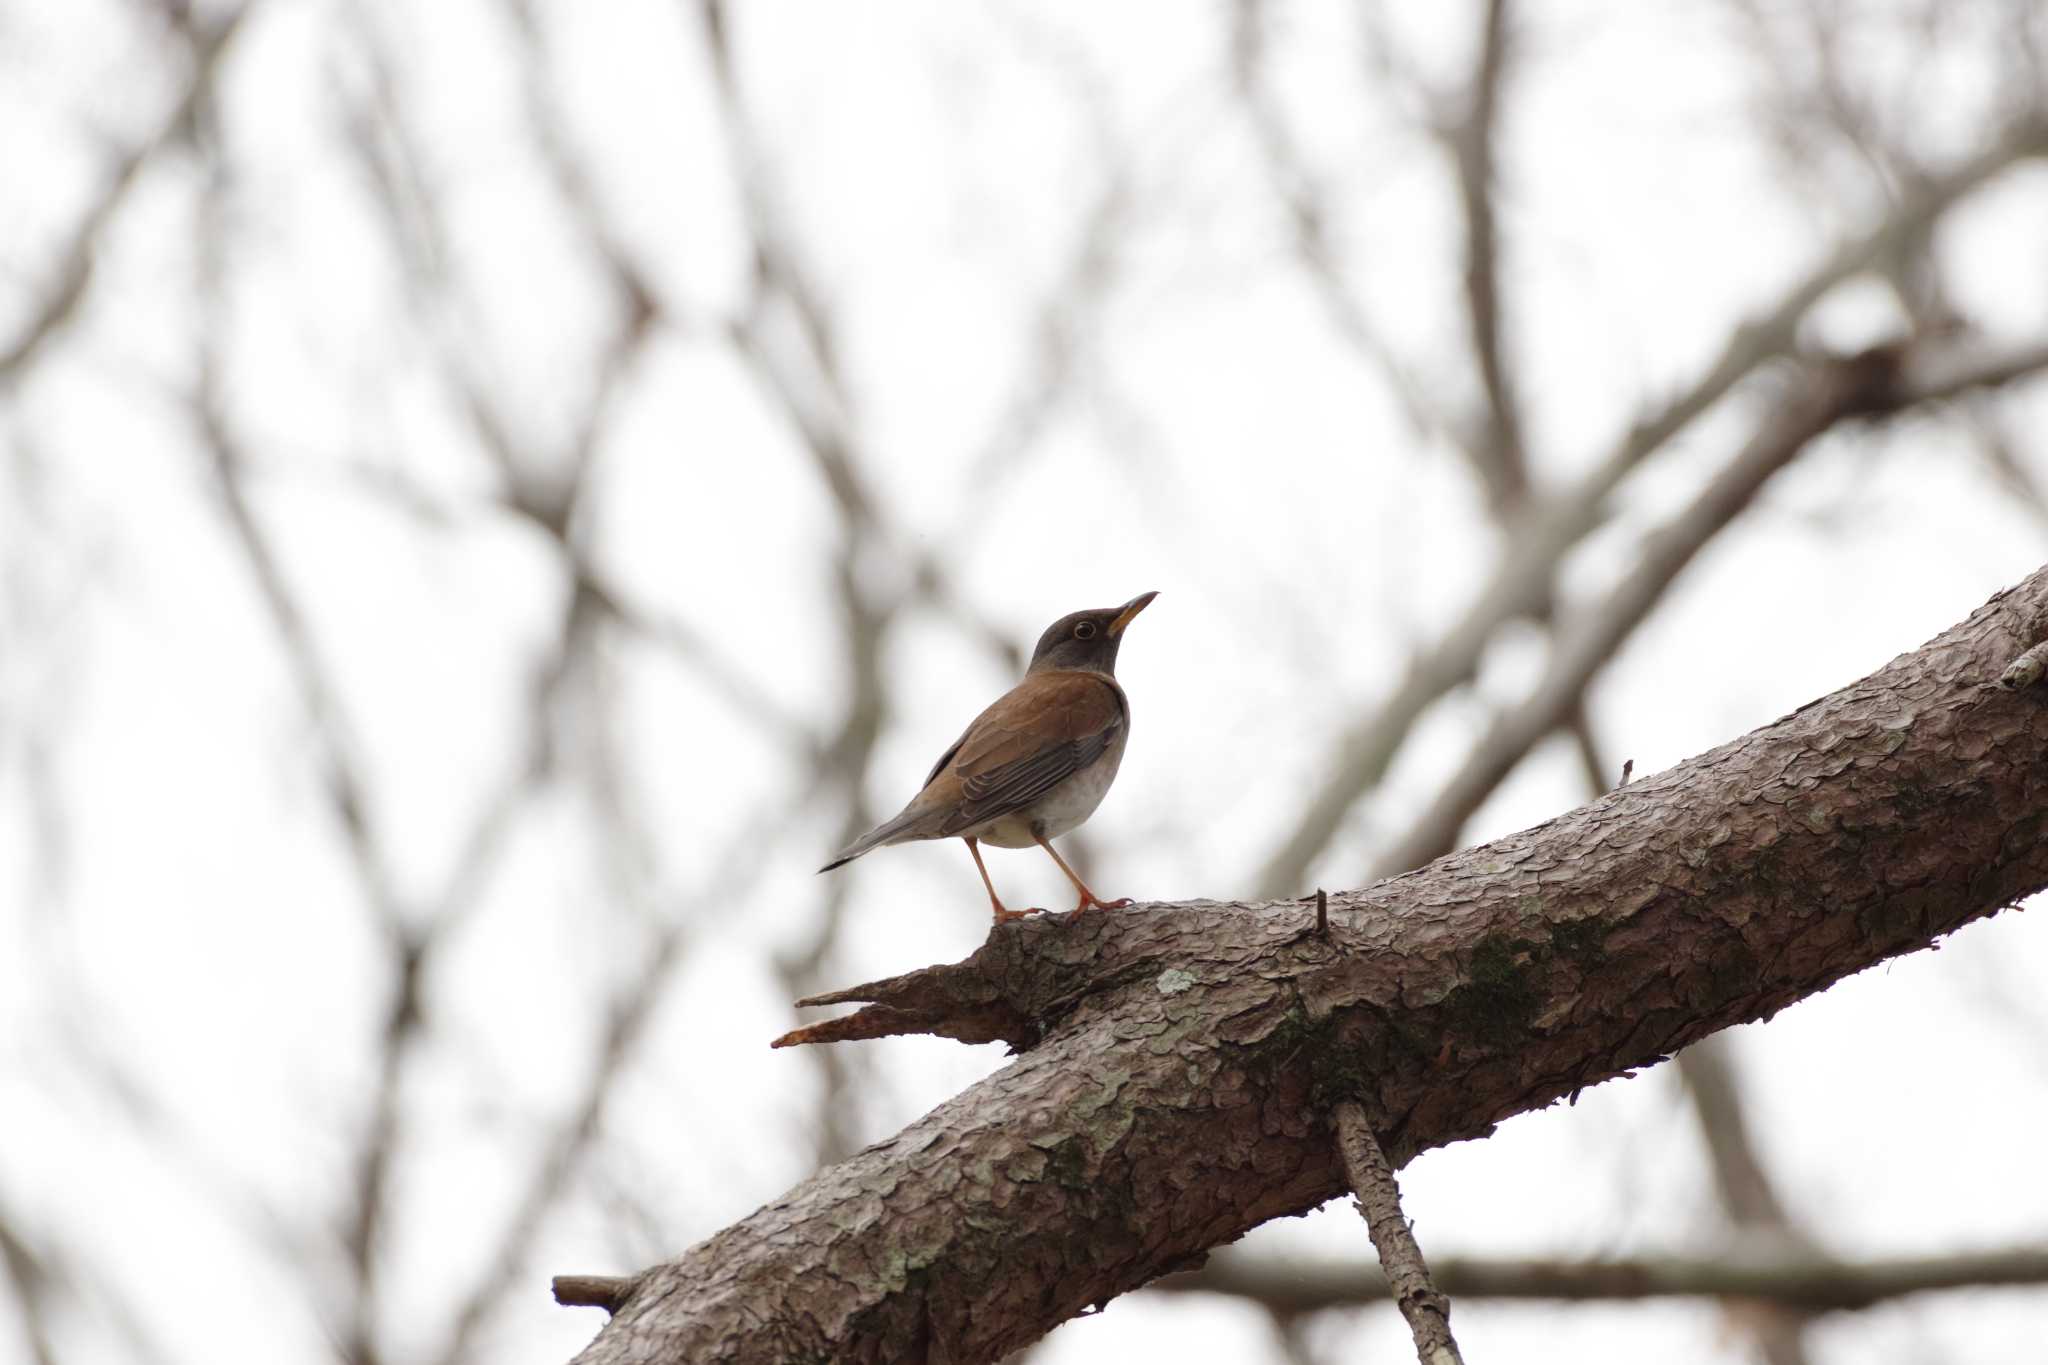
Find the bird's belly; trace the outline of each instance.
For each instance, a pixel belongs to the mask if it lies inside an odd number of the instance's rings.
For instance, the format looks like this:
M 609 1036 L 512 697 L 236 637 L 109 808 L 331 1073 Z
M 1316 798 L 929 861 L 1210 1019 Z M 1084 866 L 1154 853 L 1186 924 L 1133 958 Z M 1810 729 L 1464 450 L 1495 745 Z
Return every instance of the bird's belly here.
M 1071 776 L 1033 804 L 990 821 L 972 836 L 995 847 L 1024 848 L 1034 845 L 1034 829 L 1048 840 L 1068 832 L 1085 822 L 1107 794 L 1119 767 L 1123 744 L 1119 741 L 1094 764 Z

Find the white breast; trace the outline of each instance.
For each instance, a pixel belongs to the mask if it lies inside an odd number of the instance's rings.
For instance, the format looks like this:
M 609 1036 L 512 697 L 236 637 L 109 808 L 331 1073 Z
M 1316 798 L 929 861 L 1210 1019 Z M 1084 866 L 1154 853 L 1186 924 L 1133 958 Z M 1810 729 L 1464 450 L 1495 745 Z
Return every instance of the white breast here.
M 1021 848 L 1032 846 L 1034 824 L 1048 840 L 1070 831 L 1084 822 L 1100 804 L 1116 776 L 1129 731 L 1122 726 L 1100 760 L 1070 777 L 1031 806 L 988 822 L 972 836 L 999 848 Z

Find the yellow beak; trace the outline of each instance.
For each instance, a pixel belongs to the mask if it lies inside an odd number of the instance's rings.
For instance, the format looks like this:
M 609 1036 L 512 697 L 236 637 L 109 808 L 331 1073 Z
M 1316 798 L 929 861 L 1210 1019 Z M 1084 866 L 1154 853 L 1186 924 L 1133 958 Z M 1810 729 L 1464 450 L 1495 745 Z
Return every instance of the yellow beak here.
M 1159 595 L 1156 591 L 1141 594 L 1125 604 L 1121 612 L 1108 627 L 1108 635 L 1113 638 L 1118 637 L 1135 617 Z

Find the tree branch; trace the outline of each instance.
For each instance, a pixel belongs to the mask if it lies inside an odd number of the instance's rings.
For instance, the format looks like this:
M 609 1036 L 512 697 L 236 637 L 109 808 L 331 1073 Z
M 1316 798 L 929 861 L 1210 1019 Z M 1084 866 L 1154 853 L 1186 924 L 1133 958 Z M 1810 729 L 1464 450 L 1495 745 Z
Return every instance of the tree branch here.
M 2015 354 L 2048 364 L 2038 347 L 2017 353 L 2002 351 L 1969 369 L 1946 360 L 1922 363 L 1911 348 L 1883 347 L 1847 357 L 1811 361 L 1748 442 L 1681 512 L 1646 536 L 1639 559 L 1601 601 L 1582 610 L 1560 628 L 1554 653 L 1544 677 L 1522 702 L 1499 715 L 1463 766 L 1381 858 L 1380 871 L 1389 874 L 1414 867 L 1453 849 L 1466 822 L 1521 760 L 1547 735 L 1568 722 L 1583 704 L 1587 689 L 1697 555 L 1756 498 L 1766 484 L 1814 440 L 1851 418 L 1887 416 L 1980 385 L 1996 386 L 2037 372 L 2014 366 Z
M 61 251 L 45 296 L 16 333 L 0 345 L 0 383 L 10 383 L 27 370 L 74 319 L 89 290 L 99 248 L 147 169 L 170 148 L 178 147 L 197 113 L 213 96 L 217 75 L 231 43 L 254 6 L 250 0 L 207 24 L 181 23 L 190 44 L 190 69 L 178 98 L 151 133 L 117 158 L 100 192 L 83 213 Z
M 1449 1328 L 1450 1302 L 1434 1283 L 1401 1205 L 1396 1179 L 1360 1105 L 1347 1099 L 1334 1107 L 1337 1140 L 1346 1175 L 1356 1193 L 1358 1210 L 1366 1222 L 1388 1283 L 1413 1336 L 1420 1365 L 1462 1365 L 1462 1357 Z
M 1565 490 L 1535 499 L 1510 536 L 1488 582 L 1459 620 L 1415 660 L 1394 693 L 1349 729 L 1334 745 L 1334 769 L 1306 803 L 1297 827 L 1269 860 L 1259 879 L 1265 894 L 1287 894 L 1299 888 L 1359 797 L 1381 779 L 1420 716 L 1441 697 L 1468 681 L 1499 626 L 1542 607 L 1564 556 L 1606 518 L 1609 499 L 1630 473 L 1767 363 L 1789 351 L 1797 327 L 1811 307 L 1839 285 L 1871 267 L 1902 241 L 1928 231 L 1951 207 L 2014 164 L 2048 155 L 2048 115 L 2016 122 L 1996 143 L 1920 184 L 1885 220 L 1817 265 L 1765 311 L 1730 331 L 1717 355 L 1690 385 L 1635 424 L 1593 468 Z M 1928 380 L 1928 399 L 1950 396 L 1946 383 Z
M 1726 1033 L 1682 1050 L 1675 1061 L 1696 1118 L 1723 1209 L 1737 1230 L 1773 1238 L 1785 1247 L 1811 1250 L 1811 1243 L 1791 1218 L 1778 1194 L 1751 1131 Z M 1810 1358 L 1804 1346 L 1807 1314 L 1774 1305 L 1774 1311 L 1741 1313 L 1738 1319 L 1755 1344 L 1763 1365 L 1807 1365 Z
M 1292 233 L 1295 254 L 1339 338 L 1371 364 L 1419 440 L 1436 435 L 1459 447 L 1484 478 L 1491 468 L 1484 453 L 1470 448 L 1472 433 L 1439 409 L 1430 398 L 1433 386 L 1421 380 L 1378 328 L 1348 281 L 1328 224 L 1332 214 L 1324 191 L 1290 129 L 1271 75 L 1266 35 L 1268 0 L 1237 0 L 1231 35 L 1231 63 L 1235 88 Z
M 1589 1260 L 1439 1257 L 1430 1269 L 1438 1287 L 1461 1298 L 1554 1301 L 1629 1301 L 1656 1298 L 1741 1298 L 1806 1313 L 1862 1310 L 1915 1294 L 1993 1287 L 2030 1287 L 2048 1284 L 2048 1246 L 2034 1245 L 1938 1256 L 1850 1260 L 1795 1246 L 1737 1251 L 1718 1256 L 1650 1255 Z M 1152 1292 L 1228 1294 L 1254 1300 L 1285 1316 L 1383 1304 L 1390 1293 L 1386 1280 L 1370 1266 L 1355 1260 L 1298 1261 L 1223 1252 L 1200 1271 L 1168 1277 L 1148 1286 Z
M 37 1365 L 56 1365 L 59 1358 L 50 1331 L 50 1303 L 58 1284 L 45 1257 L 4 1217 L 0 1217 L 0 1268 L 13 1291 L 19 1312 L 20 1328 L 29 1357 Z
M 2007 663 L 2048 633 L 2048 569 L 2043 569 L 1925 647 L 1763 729 L 1525 831 L 1362 889 L 1329 896 L 1327 938 L 1306 904 L 1188 902 L 1123 913 L 1044 916 L 1002 927 L 970 958 L 826 997 L 872 1004 L 784 1042 L 915 1032 L 1010 1043 L 1024 1055 L 896 1135 L 816 1175 L 764 1209 L 641 1277 L 581 1362 L 993 1360 L 1081 1311 L 1189 1263 L 1269 1218 L 1311 1209 L 1346 1188 L 1327 1130 L 1330 1107 L 1351 1099 L 1368 1115 L 1392 1164 L 1656 1061 L 1719 1028 L 1763 1017 L 1873 963 L 1919 948 L 2048 884 L 2048 699 L 1995 685 Z
M 1473 354 L 1484 394 L 1481 434 L 1470 446 L 1496 512 L 1509 511 L 1527 495 L 1529 482 L 1516 384 L 1503 350 L 1497 216 L 1493 199 L 1500 100 L 1509 50 L 1507 0 L 1488 0 L 1484 13 L 1478 57 L 1465 116 L 1449 134 L 1465 225 L 1465 301 Z

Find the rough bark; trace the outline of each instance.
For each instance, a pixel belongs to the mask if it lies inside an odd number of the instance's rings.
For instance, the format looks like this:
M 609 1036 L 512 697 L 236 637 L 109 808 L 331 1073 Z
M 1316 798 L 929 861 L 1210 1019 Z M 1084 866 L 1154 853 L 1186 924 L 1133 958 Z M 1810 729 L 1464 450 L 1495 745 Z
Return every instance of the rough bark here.
M 1335 1105 L 1335 1134 L 1340 1157 L 1394 1299 L 1411 1332 L 1420 1365 L 1464 1365 L 1449 1323 L 1450 1303 L 1434 1282 L 1400 1201 L 1397 1181 L 1359 1103 L 1346 1098 Z
M 1306 1211 L 1346 1189 L 1327 1114 L 1343 1098 L 1360 1102 L 1392 1163 L 1651 1064 L 1710 1032 L 1771 1013 L 1873 963 L 1919 948 L 2048 884 L 2048 689 L 1998 687 L 2005 668 L 2048 633 L 2048 569 L 2041 570 L 1923 648 L 1764 728 L 1533 828 L 1329 900 L 1327 934 L 1306 904 L 1192 902 L 1034 919 L 1002 927 L 970 958 L 821 999 L 873 1001 L 861 1012 L 789 1035 L 789 1044 L 913 1032 L 1011 1044 L 1022 1056 L 896 1135 L 809 1179 L 772 1204 L 634 1281 L 581 1362 L 993 1360 L 1090 1307 L 1178 1268 L 1269 1218 Z

